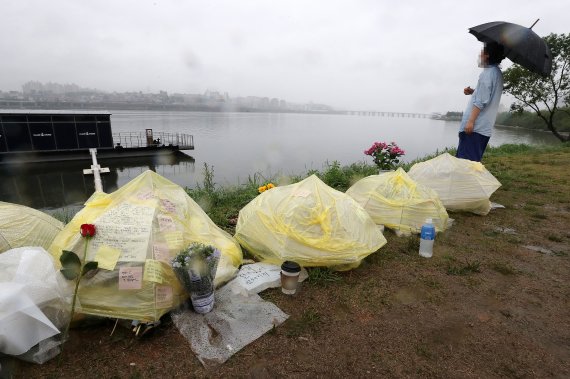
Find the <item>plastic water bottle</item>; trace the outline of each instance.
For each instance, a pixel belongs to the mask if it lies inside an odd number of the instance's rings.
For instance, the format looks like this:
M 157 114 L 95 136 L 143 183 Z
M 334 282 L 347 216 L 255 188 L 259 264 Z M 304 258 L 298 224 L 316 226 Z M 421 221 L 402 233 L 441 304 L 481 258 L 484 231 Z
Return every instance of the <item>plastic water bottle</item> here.
M 428 218 L 422 226 L 421 229 L 420 242 L 419 255 L 423 257 L 430 258 L 433 254 L 433 247 L 436 231 L 431 218 Z

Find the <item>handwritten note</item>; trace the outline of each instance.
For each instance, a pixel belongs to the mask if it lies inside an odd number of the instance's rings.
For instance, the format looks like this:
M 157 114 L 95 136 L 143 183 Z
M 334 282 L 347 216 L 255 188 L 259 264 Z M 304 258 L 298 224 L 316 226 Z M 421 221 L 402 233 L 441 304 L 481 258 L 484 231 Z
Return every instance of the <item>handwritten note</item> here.
M 121 251 L 106 245 L 101 245 L 97 251 L 94 259 L 98 262 L 98 268 L 109 270 L 114 270 L 117 262 L 121 254 Z
M 147 259 L 145 263 L 144 270 L 144 281 L 150 281 L 161 284 L 164 280 L 163 263 L 162 262 L 150 259 Z
M 144 190 L 138 193 L 137 192 L 136 198 L 140 200 L 146 200 L 153 199 L 155 196 L 152 190 Z
M 156 308 L 168 308 L 172 307 L 173 297 L 173 290 L 171 286 L 157 285 L 155 287 L 155 304 Z
M 125 290 L 142 289 L 142 278 L 143 268 L 139 266 L 137 267 L 128 267 L 124 266 L 119 269 L 119 290 Z
M 165 243 L 155 243 L 153 246 L 153 258 L 158 261 L 162 261 L 166 263 L 170 263 L 171 258 L 170 255 L 170 250 L 167 244 Z
M 268 281 L 271 282 L 280 281 L 280 274 L 281 270 L 280 266 L 273 265 L 262 263 L 255 264 L 243 265 L 237 275 L 241 283 L 249 287 L 256 287 L 259 283 Z
M 163 214 L 159 214 L 158 216 L 157 214 L 157 219 L 159 226 L 160 233 L 161 232 L 176 231 L 176 225 L 172 217 Z
M 161 209 L 169 213 L 176 213 L 177 209 L 175 204 L 169 200 L 167 199 L 160 199 Z
M 114 207 L 108 209 L 94 222 L 97 226 L 97 238 L 93 239 L 91 244 L 90 251 L 95 252 L 104 244 L 121 251 L 120 262 L 144 262 L 147 257 L 147 253 L 149 249 L 149 241 L 152 230 L 152 221 L 154 216 L 155 208 L 146 206 L 130 204 L 126 202 Z M 93 261 L 93 255 L 89 256 Z
M 178 231 L 174 232 L 168 232 L 163 234 L 163 237 L 170 250 L 178 251 L 182 249 L 184 244 L 183 233 Z

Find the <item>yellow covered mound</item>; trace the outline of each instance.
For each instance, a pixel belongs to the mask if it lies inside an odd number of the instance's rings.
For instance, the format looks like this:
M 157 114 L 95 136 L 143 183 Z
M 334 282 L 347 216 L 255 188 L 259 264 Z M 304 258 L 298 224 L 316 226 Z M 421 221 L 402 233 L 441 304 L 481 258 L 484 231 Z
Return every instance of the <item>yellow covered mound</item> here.
M 358 202 L 368 213 L 376 224 L 384 225 L 389 228 L 406 232 L 419 232 L 427 217 L 432 219 L 437 231 L 442 231 L 446 229 L 448 220 L 448 215 L 436 192 L 427 187 L 416 182 L 409 177 L 401 167 L 396 171 L 367 177 L 360 180 L 345 192 Z
M 431 188 L 436 191 L 447 210 L 456 211 L 468 211 L 485 216 L 491 210 L 490 196 L 502 185 L 481 163 L 454 157 L 446 152 L 437 157 L 427 161 L 415 164 L 408 173 L 412 179 Z
M 242 260 L 241 248 L 231 236 L 216 226 L 196 202 L 192 200 L 181 187 L 151 171 L 147 171 L 111 194 L 96 193 L 57 237 L 48 251 L 58 260 L 62 250 L 72 250 L 82 259 L 86 239 L 82 238 L 79 232 L 81 224 L 95 224 L 97 233 L 90 241 L 88 246 L 87 261 L 98 261 L 100 268 L 93 277 L 83 279 L 80 286 L 78 312 L 94 315 L 145 321 L 155 321 L 172 308 L 177 306 L 186 299 L 187 295 L 180 285 L 171 268 L 170 261 L 176 254 L 195 241 L 217 247 L 222 252 L 215 280 L 217 284 L 232 278 Z
M 379 229 L 363 208 L 347 195 L 328 186 L 314 175 L 298 183 L 271 189 L 261 194 L 242 209 L 239 214 L 235 237 L 245 248 L 262 261 L 278 265 L 287 260 L 295 261 L 302 266 L 327 266 L 339 269 L 349 269 L 357 266 L 363 258 L 379 249 L 386 241 Z
M 4 202 L 0 202 L 0 253 L 15 248 L 29 246 L 41 247 L 47 249 L 56 236 L 63 228 L 63 223 L 52 217 L 40 211 L 25 206 Z

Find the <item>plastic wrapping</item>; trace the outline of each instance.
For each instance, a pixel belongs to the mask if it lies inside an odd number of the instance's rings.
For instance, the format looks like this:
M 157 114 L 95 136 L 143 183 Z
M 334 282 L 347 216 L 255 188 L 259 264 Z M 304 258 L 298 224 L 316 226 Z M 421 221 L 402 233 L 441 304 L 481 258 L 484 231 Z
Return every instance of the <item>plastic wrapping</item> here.
M 437 157 L 427 161 L 415 164 L 408 173 L 412 179 L 431 188 L 436 191 L 447 210 L 456 211 L 468 211 L 476 214 L 485 215 L 491 210 L 490 196 L 502 185 L 481 163 L 454 157 L 447 153 L 445 153 Z
M 286 260 L 294 261 L 303 266 L 325 266 L 340 270 L 357 267 L 364 257 L 376 251 L 385 244 L 386 240 L 374 222 L 362 207 L 349 196 L 328 186 L 317 177 L 313 175 L 295 184 L 273 188 L 259 195 L 240 211 L 235 236 L 244 247 L 263 262 L 279 265 Z
M 47 249 L 55 237 L 63 228 L 63 223 L 52 217 L 40 211 L 25 206 L 3 202 L 0 202 L 0 253 L 10 249 L 27 246 L 38 246 Z
M 63 249 L 74 251 L 81 259 L 86 241 L 79 233 L 81 224 L 87 223 L 94 224 L 98 230 L 89 243 L 86 261 L 99 261 L 99 269 L 93 277 L 82 279 L 79 291 L 77 312 L 93 315 L 153 322 L 159 320 L 161 316 L 187 299 L 187 294 L 182 288 L 171 267 L 171 260 L 179 252 L 195 242 L 214 246 L 221 251 L 221 255 L 214 284 L 224 283 L 234 276 L 242 260 L 241 248 L 235 239 L 215 225 L 197 203 L 193 201 L 181 187 L 151 171 L 146 171 L 110 195 L 98 193 L 89 199 L 85 206 L 55 239 L 49 250 L 52 255 L 58 259 Z
M 202 315 L 196 313 L 183 307 L 171 313 L 173 322 L 180 332 L 187 340 L 201 363 L 206 367 L 213 367 L 223 363 L 240 350 L 273 328 L 284 322 L 289 316 L 272 303 L 263 300 L 256 293 L 245 296 L 235 293 L 226 285 L 215 293 L 216 300 L 214 309 L 209 313 Z
M 0 352 L 16 355 L 21 359 L 39 363 L 43 363 L 59 353 L 60 338 L 59 331 L 65 328 L 69 319 L 71 305 L 72 287 L 59 273 L 50 254 L 42 248 L 36 247 L 25 247 L 10 250 L 0 255 Z
M 400 167 L 397 171 L 367 177 L 360 180 L 347 190 L 346 194 L 350 196 L 360 204 L 377 224 L 384 225 L 389 228 L 406 232 L 419 233 L 422 225 L 427 218 L 431 218 L 437 230 L 442 231 L 448 227 L 448 215 L 436 192 L 429 188 L 412 180 Z

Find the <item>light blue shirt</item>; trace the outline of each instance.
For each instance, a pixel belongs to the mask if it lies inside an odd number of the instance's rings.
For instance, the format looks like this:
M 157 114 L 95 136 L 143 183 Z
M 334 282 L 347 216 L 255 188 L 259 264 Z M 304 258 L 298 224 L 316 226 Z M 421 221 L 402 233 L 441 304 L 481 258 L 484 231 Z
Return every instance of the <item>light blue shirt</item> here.
M 473 131 L 482 135 L 490 137 L 491 136 L 499 108 L 501 95 L 503 90 L 503 77 L 501 71 L 496 64 L 485 67 L 480 75 L 475 91 L 470 97 L 469 101 L 461 122 L 459 132 L 463 132 L 474 105 L 481 110 L 481 111 L 475 122 Z

